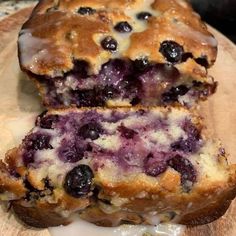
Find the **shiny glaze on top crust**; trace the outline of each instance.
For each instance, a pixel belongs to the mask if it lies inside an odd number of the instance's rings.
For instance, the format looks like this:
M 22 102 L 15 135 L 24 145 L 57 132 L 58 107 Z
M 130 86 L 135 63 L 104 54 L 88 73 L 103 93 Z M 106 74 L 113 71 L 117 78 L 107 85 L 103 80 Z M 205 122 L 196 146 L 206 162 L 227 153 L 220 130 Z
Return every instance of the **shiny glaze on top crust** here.
M 19 36 L 19 55 L 22 69 L 37 74 L 44 75 L 48 75 L 52 77 L 60 75 L 72 69 L 74 60 L 85 60 L 90 64 L 90 73 L 97 73 L 100 69 L 102 64 L 106 63 L 110 58 L 127 58 L 134 60 L 146 57 L 151 61 L 157 63 L 164 63 L 168 62 L 168 58 L 161 52 L 161 44 L 165 41 L 172 41 L 183 47 L 183 52 L 190 56 L 184 61 L 179 61 L 176 65 L 180 72 L 202 77 L 206 77 L 206 68 L 197 62 L 202 60 L 206 61 L 205 66 L 211 66 L 214 62 L 216 57 L 217 43 L 213 36 L 208 32 L 206 26 L 201 22 L 200 18 L 184 0 L 168 0 L 164 1 L 156 0 L 118 0 L 120 1 L 77 0 L 67 1 L 69 0 L 54 1 L 42 0 L 37 6 L 33 12 L 30 19 L 24 24 Z M 108 36 L 112 38 L 117 44 L 113 50 L 105 50 L 100 43 Z M 132 29 L 130 32 L 119 32 L 113 28 L 121 22 L 127 22 Z M 143 18 L 137 16 L 141 14 Z

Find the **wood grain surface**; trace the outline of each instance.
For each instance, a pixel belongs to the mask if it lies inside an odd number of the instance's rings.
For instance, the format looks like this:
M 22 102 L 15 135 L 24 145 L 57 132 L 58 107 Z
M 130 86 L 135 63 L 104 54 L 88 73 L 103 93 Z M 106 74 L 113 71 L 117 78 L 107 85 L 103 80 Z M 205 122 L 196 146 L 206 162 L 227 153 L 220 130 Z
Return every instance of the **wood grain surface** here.
M 210 29 L 216 37 L 219 43 L 219 49 L 218 58 L 216 64 L 209 72 L 219 83 L 217 94 L 210 98 L 209 101 L 205 102 L 200 109 L 201 113 L 205 118 L 208 129 L 213 136 L 221 139 L 226 149 L 230 154 L 229 162 L 236 163 L 236 147 L 235 143 L 236 139 L 236 49 L 235 45 L 217 31 Z M 20 104 L 21 94 L 15 96 L 13 90 L 19 87 L 18 81 L 22 74 L 18 66 L 16 45 L 17 35 L 21 26 L 31 12 L 31 8 L 26 8 L 12 15 L 0 22 L 0 116 L 7 116 L 12 112 L 16 111 L 16 104 L 19 110 L 23 110 L 27 108 L 25 103 Z M 234 202 L 226 214 L 220 219 L 210 224 L 193 228 L 189 228 L 185 231 L 184 236 L 236 236 L 236 226 L 235 222 L 236 216 L 236 202 Z M 31 229 L 20 224 L 11 213 L 6 213 L 5 209 L 1 206 L 0 211 L 0 236 L 49 236 L 48 230 L 39 230 Z M 0 156 L 7 149 L 7 145 L 0 148 Z M 1 93 L 7 93 L 9 98 L 4 100 Z M 0 119 L 0 129 L 2 124 Z M 25 99 L 31 99 L 30 96 Z M 24 89 L 24 85 L 21 89 Z

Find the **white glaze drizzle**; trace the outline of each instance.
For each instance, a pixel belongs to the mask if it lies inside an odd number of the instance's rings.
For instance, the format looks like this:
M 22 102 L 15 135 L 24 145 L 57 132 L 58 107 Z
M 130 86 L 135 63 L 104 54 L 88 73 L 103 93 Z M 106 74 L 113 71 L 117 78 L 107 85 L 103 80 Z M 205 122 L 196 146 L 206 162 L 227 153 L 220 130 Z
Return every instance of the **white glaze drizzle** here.
M 52 236 L 65 236 L 63 235 L 74 236 L 82 235 L 91 236 L 142 236 L 149 233 L 150 236 L 180 236 L 184 231 L 185 227 L 180 225 L 174 224 L 160 224 L 157 226 L 145 226 L 141 225 L 137 226 L 128 225 L 124 225 L 117 227 L 100 227 L 84 221 L 80 219 L 78 219 L 67 226 L 62 226 L 50 228 L 49 230 Z

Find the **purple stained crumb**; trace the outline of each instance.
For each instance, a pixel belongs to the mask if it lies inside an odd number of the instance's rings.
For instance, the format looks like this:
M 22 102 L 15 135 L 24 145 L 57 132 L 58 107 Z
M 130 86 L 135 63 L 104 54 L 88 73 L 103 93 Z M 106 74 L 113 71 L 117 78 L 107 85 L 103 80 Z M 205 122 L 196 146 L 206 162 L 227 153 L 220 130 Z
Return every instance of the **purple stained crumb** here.
M 153 177 L 157 177 L 166 170 L 168 166 L 173 168 L 181 174 L 181 181 L 184 188 L 189 187 L 189 182 L 194 182 L 196 179 L 196 171 L 187 157 L 192 153 L 198 151 L 202 144 L 200 132 L 190 119 L 184 119 L 178 124 L 185 133 L 186 139 L 180 138 L 166 147 L 159 145 L 158 142 L 154 143 L 149 137 L 149 132 L 156 130 L 167 132 L 169 124 L 168 118 L 162 118 L 145 109 L 125 112 L 117 110 L 106 112 L 99 112 L 92 109 L 81 112 L 72 112 L 54 116 L 53 114 L 45 114 L 37 119 L 38 129 L 42 128 L 42 131 L 38 131 L 27 136 L 24 140 L 22 158 L 26 166 L 34 162 L 36 152 L 53 148 L 50 142 L 55 134 L 57 138 L 62 138 L 59 142 L 58 146 L 54 147 L 59 160 L 65 163 L 75 163 L 92 157 L 91 164 L 93 170 L 97 170 L 106 166 L 106 160 L 112 161 L 116 165 L 120 167 L 122 171 L 128 172 L 135 169 Z M 109 135 L 116 135 L 119 139 L 120 144 L 118 149 L 105 148 L 96 143 L 96 140 L 102 136 L 109 139 Z M 136 116 L 141 116 L 144 120 L 149 119 L 149 124 L 145 125 L 141 122 L 135 122 Z M 110 124 L 119 123 L 116 129 L 112 130 L 106 128 Z M 131 118 L 135 119 L 133 123 L 127 125 L 125 121 Z M 45 128 L 54 128 L 51 134 L 46 133 Z M 44 126 L 41 125 L 42 119 Z M 39 154 L 36 158 L 40 158 Z
M 24 165 L 27 166 L 31 163 L 35 162 L 34 161 L 35 150 L 34 152 L 34 150 L 26 150 L 28 151 L 24 151 L 22 155 Z
M 59 120 L 59 116 L 57 115 L 47 115 L 49 116 L 39 118 L 38 121 L 37 125 L 41 127 L 41 128 L 48 129 L 53 129 L 55 125 L 58 121 Z
M 182 137 L 177 141 L 171 144 L 171 146 L 172 150 L 177 151 L 177 150 L 182 151 L 186 153 L 192 153 L 196 152 L 201 144 L 201 137 L 198 129 L 188 120 L 186 120 L 183 124 L 183 129 L 186 133 L 188 138 L 184 139 Z
M 29 135 L 24 139 L 24 149 L 29 150 L 36 150 L 34 151 L 46 149 L 51 149 L 53 148 L 50 143 L 51 136 L 49 134 L 39 133 L 41 132 L 37 132 Z
M 149 62 L 147 58 L 141 58 L 134 61 L 117 59 L 113 59 L 104 64 L 98 74 L 89 75 L 88 72 L 89 64 L 83 61 L 74 61 L 74 68 L 60 77 L 52 78 L 45 76 L 36 76 L 38 80 L 45 88 L 46 94 L 44 98 L 44 104 L 53 107 L 69 106 L 69 105 L 73 104 L 79 107 L 89 107 L 104 106 L 109 99 L 117 99 L 122 100 L 126 99 L 130 104 L 135 105 L 139 104 L 150 105 L 168 104 L 169 103 L 178 102 L 179 98 L 187 93 L 196 100 L 199 98 L 204 98 L 214 92 L 217 84 L 207 84 L 205 83 L 188 85 L 179 83 L 181 76 L 177 68 L 171 64 L 154 64 Z M 188 103 L 187 99 L 184 103 Z
M 147 175 L 155 177 L 164 172 L 167 168 L 167 161 L 169 157 L 168 153 L 163 153 L 159 152 L 161 153 L 155 153 L 155 155 L 154 156 L 151 152 L 144 160 L 144 171 Z
M 24 139 L 23 146 L 23 161 L 26 166 L 34 161 L 35 152 L 38 150 L 48 149 L 52 149 L 53 148 L 50 143 L 51 136 L 50 135 L 38 132 L 37 133 L 33 133 L 29 135 Z
M 179 155 L 176 155 L 176 156 L 168 161 L 168 165 L 177 171 L 181 174 L 181 182 L 184 188 L 185 187 L 187 189 L 194 183 L 196 182 L 197 174 L 195 169 L 192 163 L 187 159 Z
M 73 163 L 77 162 L 82 159 L 83 159 L 85 150 L 85 146 L 84 148 L 81 144 L 81 147 L 75 140 L 77 139 L 75 138 L 74 137 L 69 140 L 70 141 L 63 139 L 58 150 L 58 156 L 60 160 L 66 163 L 68 162 Z
M 51 137 L 50 136 L 46 134 L 37 133 L 33 133 L 31 134 L 25 138 L 24 143 L 24 147 L 23 160 L 26 166 L 27 165 L 30 163 L 34 162 L 34 155 L 37 150 L 50 149 L 54 148 L 50 145 L 50 141 Z
M 135 130 L 130 129 L 124 126 L 120 126 L 119 128 L 118 126 L 118 131 L 120 132 L 122 137 L 124 137 L 128 139 L 130 139 L 134 138 L 135 135 L 138 134 Z

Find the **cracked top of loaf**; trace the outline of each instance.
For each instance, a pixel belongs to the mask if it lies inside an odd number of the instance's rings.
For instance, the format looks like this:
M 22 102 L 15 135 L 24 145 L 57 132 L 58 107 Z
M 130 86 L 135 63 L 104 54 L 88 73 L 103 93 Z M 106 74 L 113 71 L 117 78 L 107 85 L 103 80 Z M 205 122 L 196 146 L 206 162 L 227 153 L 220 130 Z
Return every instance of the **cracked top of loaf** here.
M 35 74 L 53 77 L 59 76 L 72 69 L 76 60 L 84 60 L 90 64 L 90 73 L 98 73 L 102 65 L 112 58 L 125 58 L 133 60 L 137 60 L 145 58 L 154 63 L 170 63 L 175 65 L 181 73 L 186 73 L 196 76 L 205 77 L 207 73 L 205 69 L 213 64 L 216 58 L 217 50 L 217 43 L 214 37 L 208 31 L 206 26 L 185 0 L 118 0 L 114 1 L 106 0 L 41 0 L 33 11 L 29 20 L 24 24 L 19 36 L 19 56 L 22 69 Z

